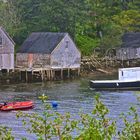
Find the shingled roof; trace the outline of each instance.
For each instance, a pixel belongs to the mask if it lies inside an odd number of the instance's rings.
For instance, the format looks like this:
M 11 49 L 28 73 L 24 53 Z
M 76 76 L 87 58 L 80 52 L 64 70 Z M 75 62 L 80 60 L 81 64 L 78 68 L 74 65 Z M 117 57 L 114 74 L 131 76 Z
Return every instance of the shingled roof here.
M 125 33 L 122 38 L 122 43 L 123 41 L 122 46 L 123 47 L 140 47 L 140 32 L 128 32 L 130 33 Z
M 66 35 L 68 33 L 61 33 L 45 32 L 35 32 L 31 34 L 24 42 L 21 47 L 17 52 L 20 53 L 42 53 L 51 54 L 51 53 L 55 48 L 61 41 Z

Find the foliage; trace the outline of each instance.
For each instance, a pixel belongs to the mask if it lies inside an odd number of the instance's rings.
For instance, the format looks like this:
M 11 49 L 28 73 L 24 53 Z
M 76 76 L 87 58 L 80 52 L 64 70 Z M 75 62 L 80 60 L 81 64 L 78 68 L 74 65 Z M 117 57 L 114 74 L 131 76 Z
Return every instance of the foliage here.
M 8 128 L 0 125 L 0 139 L 3 140 L 14 140 L 14 138 L 11 133 L 11 129 Z
M 71 139 L 80 140 L 111 140 L 116 138 L 122 140 L 136 140 L 140 139 L 140 119 L 136 109 L 137 108 L 131 107 L 130 110 L 126 116 L 124 113 L 121 116 L 121 120 L 122 118 L 124 122 L 124 126 L 121 131 L 117 132 L 117 127 L 116 122 L 115 120 L 111 120 L 108 116 L 109 112 L 108 108 L 100 101 L 98 96 L 95 97 L 95 102 L 96 100 L 95 106 L 91 113 L 90 114 L 86 114 L 82 112 L 79 113 L 79 117 L 76 121 L 72 115 L 71 117 L 70 113 L 61 114 L 56 111 L 52 110 L 50 105 L 45 101 L 48 99 L 47 96 L 43 95 L 39 97 L 43 104 L 44 110 L 43 114 L 33 113 L 28 113 L 18 112 L 16 117 L 22 119 L 23 124 L 28 132 L 36 135 L 37 140 L 45 140 L 55 138 L 55 139 L 64 140 L 73 140 Z M 7 127 L 0 126 L 0 138 L 4 140 L 14 140 L 14 138 L 11 133 L 11 129 L 5 128 Z M 26 138 L 22 138 L 22 140 L 26 140 Z
M 123 130 L 121 131 L 123 132 L 119 132 L 119 134 L 120 140 L 125 140 L 129 139 L 132 140 L 136 140 L 140 139 L 140 123 L 139 116 L 136 110 L 136 108 L 132 107 L 131 106 L 130 111 L 127 115 L 122 114 L 122 117 L 124 121 L 125 126 Z M 133 118 L 131 122 L 128 117 L 128 115 L 129 117 L 132 116 Z
M 81 134 L 80 132 L 80 136 L 78 136 L 78 139 L 87 140 L 97 139 L 104 140 L 111 140 L 116 133 L 116 123 L 115 121 L 111 121 L 108 117 L 105 116 L 109 113 L 109 111 L 103 103 L 99 100 L 98 96 L 96 96 L 96 103 L 95 110 L 94 108 L 91 115 L 87 114 L 81 114 L 81 123 L 83 127 L 81 129 L 80 127 Z
M 17 117 L 23 118 L 23 123 L 28 131 L 35 134 L 39 140 L 55 138 L 61 140 L 69 140 L 73 139 L 78 140 L 94 140 L 98 139 L 103 140 L 111 140 L 116 137 L 121 140 L 131 139 L 136 140 L 140 138 L 139 129 L 140 131 L 140 123 L 138 114 L 135 108 L 133 107 L 130 108 L 131 112 L 131 115 L 129 112 L 128 116 L 133 115 L 134 115 L 134 117 L 131 122 L 127 121 L 126 116 L 123 116 L 123 118 L 125 126 L 122 131 L 123 132 L 118 132 L 118 136 L 116 133 L 117 132 L 116 121 L 111 119 L 107 117 L 109 111 L 105 105 L 100 101 L 98 96 L 95 97 L 96 103 L 94 108 L 91 113 L 92 114 L 85 114 L 81 112 L 78 120 L 74 120 L 74 116 L 72 117 L 68 112 L 63 115 L 57 112 L 51 110 L 49 105 L 46 102 L 47 97 L 43 95 L 40 98 L 45 106 L 44 110 L 48 109 L 41 115 L 35 113 L 31 114 L 25 114 L 21 112 L 17 113 Z
M 140 19 L 139 21 L 140 17 L 140 12 L 136 10 L 125 10 L 127 11 L 123 11 L 119 14 L 114 16 L 113 19 L 116 24 L 117 22 L 118 27 L 119 25 L 120 27 L 122 30 L 122 31 L 126 32 L 130 32 L 134 31 L 134 32 L 138 31 L 136 32 L 140 31 Z
M 68 139 L 66 140 L 72 139 L 71 131 L 72 132 L 77 126 L 77 122 L 79 121 L 71 120 L 70 117 L 71 117 L 69 113 L 62 115 L 56 112 L 53 112 L 49 109 L 52 107 L 45 102 L 46 96 L 43 95 L 39 98 L 42 100 L 42 104 L 43 102 L 45 108 L 43 109 L 46 110 L 47 108 L 47 111 L 44 111 L 42 115 L 36 114 L 37 113 L 31 114 L 25 114 L 21 112 L 20 111 L 17 115 L 18 119 L 20 117 L 24 118 L 22 121 L 23 121 L 23 125 L 31 124 L 31 127 L 27 128 L 25 127 L 28 132 L 36 134 L 37 138 L 40 140 L 46 139 L 44 140 L 50 139 L 54 137 L 55 137 L 62 140 L 63 138 L 63 140 Z M 24 120 L 28 118 L 29 120 L 29 122 L 28 122 Z
M 139 15 L 140 11 L 139 7 L 140 1 L 138 0 L 105 0 L 107 1 L 101 0 L 70 0 L 72 1 L 60 0 L 55 1 L 53 0 L 9 0 L 0 0 L 0 26 L 3 26 L 6 30 L 13 38 L 17 45 L 19 47 L 31 32 L 68 32 L 72 37 L 75 42 L 77 42 L 78 47 L 80 48 L 83 55 L 87 55 L 91 54 L 94 47 L 112 48 L 119 46 L 121 42 L 121 37 L 124 32 L 133 31 L 140 31 Z
M 79 47 L 79 48 L 81 51 L 83 55 L 91 55 L 93 51 L 93 47 L 94 49 L 97 45 L 98 47 L 99 42 L 98 44 L 99 40 L 98 38 L 98 40 L 92 39 L 92 38 L 87 36 L 77 35 L 76 38 L 77 42 L 76 42 Z
M 14 37 L 18 32 L 20 28 L 19 26 L 20 24 L 20 20 L 17 14 L 17 10 L 13 2 L 14 1 L 9 0 L 11 1 L 6 2 L 0 1 L 0 18 L 1 16 L 0 21 L 0 26 L 2 26 L 10 33 L 11 37 Z
M 83 10 L 84 2 L 80 0 L 74 1 L 75 0 L 68 1 L 60 0 L 56 1 L 48 0 L 29 0 L 27 1 L 21 0 L 17 1 L 14 1 L 16 6 L 17 7 L 21 17 L 22 17 L 21 20 L 22 25 L 20 26 L 24 26 L 24 34 L 26 37 L 32 32 L 37 32 L 41 31 L 46 32 L 69 32 L 73 39 L 75 38 L 76 30 L 76 23 L 80 23 L 79 22 L 82 24 L 84 20 L 82 20 Z M 80 10 L 77 9 L 81 8 L 80 9 Z

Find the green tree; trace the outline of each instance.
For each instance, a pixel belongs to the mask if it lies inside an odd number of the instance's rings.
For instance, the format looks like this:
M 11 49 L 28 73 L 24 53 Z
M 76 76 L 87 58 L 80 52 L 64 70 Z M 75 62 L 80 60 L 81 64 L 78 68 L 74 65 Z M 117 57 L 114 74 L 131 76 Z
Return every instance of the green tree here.
M 16 6 L 19 10 L 18 10 L 21 16 L 22 17 L 21 22 L 25 24 L 26 28 L 25 27 L 26 36 L 30 33 L 34 31 L 41 31 L 46 32 L 44 31 L 50 32 L 48 31 L 55 32 L 69 32 L 74 39 L 77 31 L 77 23 L 81 23 L 82 24 L 84 20 L 82 20 L 83 12 L 82 12 L 84 4 L 84 2 L 80 0 L 76 1 L 72 0 L 73 1 L 57 0 L 59 1 L 49 0 L 30 0 L 26 1 L 22 0 L 20 0 L 14 3 L 17 3 L 15 4 Z
M 140 29 L 139 17 L 140 13 L 139 4 L 140 4 L 139 0 L 105 0 L 107 1 L 101 0 L 73 0 L 69 1 L 63 0 L 19 0 L 10 0 L 4 1 L 0 0 L 0 14 L 1 18 L 0 21 L 0 25 L 4 27 L 10 34 L 14 39 L 19 46 L 31 32 L 68 32 L 72 37 L 78 45 L 82 52 L 82 54 L 87 55 L 91 54 L 94 47 L 102 47 L 106 49 L 114 47 L 120 46 L 121 41 L 121 37 L 124 32 L 133 31 L 139 31 Z
M 8 31 L 12 38 L 13 37 L 14 37 L 18 31 L 19 30 L 20 20 L 20 19 L 17 15 L 17 10 L 15 6 L 14 5 L 13 1 L 12 0 L 8 0 L 6 1 L 0 1 L 0 18 L 1 16 L 0 21 L 0 26 L 1 26 L 7 30 L 5 31 Z
M 136 32 L 140 31 L 140 19 L 139 21 L 140 17 L 140 11 L 134 10 L 125 10 L 127 11 L 122 11 L 120 14 L 116 15 L 113 16 L 113 19 L 116 24 L 120 27 L 123 32 L 134 32 L 138 31 Z

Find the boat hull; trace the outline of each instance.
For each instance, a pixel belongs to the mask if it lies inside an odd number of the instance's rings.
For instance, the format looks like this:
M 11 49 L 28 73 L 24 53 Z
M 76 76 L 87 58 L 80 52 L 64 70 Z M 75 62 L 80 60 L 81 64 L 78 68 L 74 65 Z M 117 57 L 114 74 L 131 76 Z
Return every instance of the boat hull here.
M 0 109 L 1 111 L 5 111 L 18 110 L 23 110 L 33 108 L 33 102 L 31 101 L 26 101 L 24 102 L 16 102 L 8 103 L 7 105 L 3 105 Z
M 107 82 L 109 81 L 105 82 L 107 81 L 100 82 L 96 81 L 98 82 L 94 81 L 90 81 L 90 86 L 92 89 L 101 90 L 139 90 L 140 88 L 140 81 L 125 81 L 121 82 L 123 81 L 119 81 L 113 82 L 115 81 L 111 82 L 113 81 Z

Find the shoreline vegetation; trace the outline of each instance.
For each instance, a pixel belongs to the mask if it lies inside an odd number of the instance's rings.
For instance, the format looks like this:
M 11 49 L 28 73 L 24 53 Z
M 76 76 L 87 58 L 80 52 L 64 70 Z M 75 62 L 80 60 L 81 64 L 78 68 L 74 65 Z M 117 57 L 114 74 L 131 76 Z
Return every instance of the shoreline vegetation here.
M 139 13 L 140 10 L 139 5 L 139 0 L 105 1 L 96 0 L 96 3 L 91 0 L 75 1 L 76 0 L 68 1 L 61 1 L 63 0 L 55 1 L 45 1 L 37 0 L 39 1 L 27 0 L 29 1 L 21 0 L 18 1 L 14 0 L 0 0 L 0 16 L 2 17 L 0 22 L 0 26 L 4 28 L 7 33 L 8 33 L 15 43 L 15 54 L 20 47 L 24 41 L 31 33 L 36 32 L 50 32 L 69 33 L 78 48 L 83 56 L 93 55 L 96 51 L 103 56 L 108 55 L 115 55 L 113 50 L 112 54 L 110 51 L 121 47 L 126 43 L 128 47 L 132 46 L 133 47 L 139 46 L 139 36 L 137 40 L 133 39 L 138 37 L 132 36 L 132 42 L 128 37 L 124 43 L 123 36 L 127 33 L 135 33 L 140 32 Z M 118 61 L 113 58 L 102 58 L 98 60 L 94 57 L 91 56 L 90 59 L 86 63 L 82 61 L 81 68 L 81 77 L 87 73 L 98 71 L 102 73 L 108 73 L 108 69 L 110 73 L 112 73 L 112 69 L 122 67 L 136 66 L 138 64 L 134 64 L 133 61 L 127 61 L 125 65 L 124 60 Z M 19 82 L 19 78 L 16 74 L 10 73 L 9 75 L 5 74 L 0 76 L 0 83 L 13 83 L 14 81 Z M 2 44 L 2 37 L 0 40 L 0 44 Z M 124 55 L 124 51 L 122 54 Z
M 62 80 L 61 77 L 57 77 L 57 74 L 56 77 L 54 79 L 48 80 L 44 80 L 45 82 L 48 81 L 64 80 L 69 79 L 74 79 L 80 76 L 80 77 L 84 77 L 88 76 L 96 77 L 98 75 L 117 75 L 118 69 L 120 68 L 131 67 L 135 67 L 139 66 L 139 60 L 127 61 L 121 61 L 113 59 L 97 58 L 96 59 L 91 56 L 86 57 L 82 58 L 81 64 L 80 75 L 78 76 L 76 72 L 72 73 L 71 77 L 67 77 L 67 73 L 66 75 L 65 72 Z M 8 72 L 5 70 L 4 70 L 0 72 L 0 83 L 3 84 L 12 84 L 22 82 L 42 82 L 41 75 L 35 75 L 33 79 L 29 73 L 29 81 L 26 81 L 26 73 L 22 73 L 23 79 L 21 79 L 21 73 L 18 71 L 12 71 Z
M 132 32 L 140 32 L 140 21 L 139 23 L 140 15 L 140 0 L 122 0 L 118 1 L 108 0 L 107 1 L 101 0 L 83 0 L 78 1 L 74 0 L 69 1 L 63 0 L 52 1 L 48 0 L 0 0 L 0 25 L 5 29 L 16 44 L 15 51 L 16 52 L 27 37 L 33 32 L 68 32 L 77 45 L 82 55 L 88 56 L 83 58 L 81 64 L 81 77 L 86 77 L 92 75 L 92 77 L 103 74 L 111 75 L 117 72 L 118 68 L 139 66 L 140 60 L 133 60 L 127 61 L 121 60 L 119 61 L 113 58 L 98 58 L 90 56 L 94 53 L 94 49 L 100 48 L 106 51 L 113 48 L 119 48 L 123 43 L 122 37 L 125 33 Z M 48 108 L 45 103 L 46 97 L 42 96 L 41 99 L 45 109 L 41 117 L 39 114 L 17 114 L 18 118 L 27 117 L 28 123 L 24 118 L 23 123 L 25 125 L 30 123 L 31 125 L 30 130 L 25 126 L 25 129 L 28 129 L 30 133 L 34 133 L 39 140 L 47 140 L 55 137 L 59 140 L 110 140 L 114 139 L 125 140 L 140 140 L 140 118 L 135 108 L 130 106 L 130 113 L 121 115 L 124 123 L 124 129 L 120 132 L 116 130 L 116 120 L 111 120 L 108 116 L 109 111 L 101 101 L 97 98 L 95 99 L 96 103 L 95 107 L 91 113 L 91 115 L 87 114 L 80 114 L 80 120 L 71 120 L 71 115 L 67 112 L 64 116 L 58 113 L 54 114 L 49 113 Z M 0 84 L 12 84 L 22 82 L 27 82 L 27 74 L 23 73 L 23 77 L 26 81 L 21 79 L 19 73 L 11 71 L 7 73 L 3 69 L 0 73 Z M 14 140 L 11 129 L 0 125 L 0 139 L 5 140 Z M 74 138 L 71 134 L 74 130 L 80 134 Z M 37 75 L 36 78 L 33 82 L 40 81 L 42 77 Z M 54 117 L 54 121 L 49 121 L 50 117 Z M 132 117 L 132 122 L 126 118 Z M 2 38 L 0 38 L 0 46 L 2 43 Z M 130 44 L 135 47 L 135 46 L 131 41 Z M 26 140 L 26 138 L 21 138 L 22 140 Z M 105 53 L 101 54 L 105 56 Z
M 77 1 L 73 0 L 71 2 L 59 0 L 60 1 L 47 1 L 49 0 L 43 1 L 39 0 L 37 1 L 29 0 L 25 2 L 24 0 L 14 1 L 16 0 L 0 0 L 0 15 L 1 17 L 0 26 L 4 27 L 5 29 L 13 39 L 16 44 L 15 50 L 19 50 L 18 49 L 26 38 L 33 32 L 68 32 L 77 45 L 83 55 L 91 55 L 94 48 L 102 48 L 106 50 L 119 47 L 122 43 L 122 35 L 128 32 L 140 32 L 139 13 L 139 0 L 130 0 L 112 1 L 114 0 L 106 1 L 98 1 L 94 2 L 91 0 L 87 1 L 85 0 L 81 1 Z
M 93 108 L 92 112 L 89 114 L 85 114 L 84 112 L 80 112 L 79 114 L 79 118 L 80 119 L 76 120 L 72 117 L 70 113 L 60 114 L 60 113 L 56 111 L 52 111 L 51 107 L 46 101 L 48 98 L 44 94 L 38 98 L 41 100 L 44 107 L 44 111 L 43 111 L 42 115 L 35 113 L 28 113 L 20 112 L 16 113 L 17 119 L 21 119 L 24 127 L 26 131 L 30 133 L 35 135 L 36 139 L 41 140 L 47 140 L 55 138 L 55 139 L 62 140 L 99 140 L 97 139 L 104 140 L 110 140 L 114 139 L 123 140 L 136 140 L 140 139 L 140 118 L 136 108 L 135 107 L 131 107 L 129 108 L 129 112 L 122 113 L 119 118 L 113 119 L 107 116 L 110 113 L 108 108 L 103 104 L 99 98 L 98 93 L 95 97 L 95 105 Z M 0 125 L 0 137 L 4 140 L 14 140 L 14 136 L 12 136 L 12 130 L 9 128 Z M 117 127 L 117 121 L 120 121 L 120 119 L 123 123 L 123 127 L 120 131 Z M 23 140 L 27 140 L 25 135 L 24 138 L 20 138 Z M 131 122 L 130 120 L 129 116 L 130 118 L 131 116 Z M 74 133 L 75 135 L 72 134 Z

